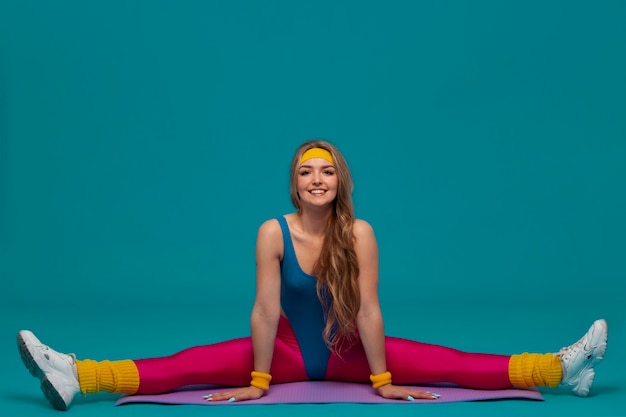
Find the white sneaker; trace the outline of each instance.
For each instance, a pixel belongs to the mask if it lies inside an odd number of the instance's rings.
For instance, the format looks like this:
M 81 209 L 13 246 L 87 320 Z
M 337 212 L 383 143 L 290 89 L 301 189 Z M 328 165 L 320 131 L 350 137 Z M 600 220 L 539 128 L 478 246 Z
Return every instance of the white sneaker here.
M 607 343 L 608 326 L 605 320 L 601 319 L 595 321 L 584 336 L 572 346 L 562 348 L 559 353 L 563 369 L 563 374 L 561 384 L 565 386 L 571 386 L 574 393 L 579 396 L 583 397 L 587 396 L 595 375 L 594 366 L 602 360 L 605 354 Z
M 41 388 L 45 396 L 55 409 L 64 411 L 68 409 L 76 393 L 80 391 L 79 383 L 76 372 L 75 361 L 75 356 L 57 352 L 47 346 L 42 344 L 32 332 L 27 330 L 21 330 L 17 336 L 17 342 L 22 360 L 32 375 L 41 380 Z

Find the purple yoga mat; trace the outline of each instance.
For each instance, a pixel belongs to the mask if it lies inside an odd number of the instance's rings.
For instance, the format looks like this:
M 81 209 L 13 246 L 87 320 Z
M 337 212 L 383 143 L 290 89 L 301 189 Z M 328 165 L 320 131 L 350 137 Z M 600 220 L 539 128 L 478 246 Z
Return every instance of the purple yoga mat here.
M 436 400 L 420 400 L 410 401 L 388 400 L 376 394 L 369 384 L 362 384 L 328 381 L 307 381 L 272 385 L 271 390 L 264 396 L 257 400 L 236 402 L 208 402 L 203 399 L 203 395 L 229 390 L 233 388 L 209 386 L 194 386 L 168 393 L 153 395 L 133 395 L 121 397 L 115 404 L 119 405 L 135 403 L 190 404 L 216 406 L 222 405 L 296 404 L 335 403 L 391 403 L 398 404 L 437 403 L 471 401 L 506 399 L 525 399 L 542 401 L 543 397 L 538 390 L 530 389 L 476 390 L 447 385 L 433 386 L 415 386 L 415 388 L 440 394 L 440 398 Z

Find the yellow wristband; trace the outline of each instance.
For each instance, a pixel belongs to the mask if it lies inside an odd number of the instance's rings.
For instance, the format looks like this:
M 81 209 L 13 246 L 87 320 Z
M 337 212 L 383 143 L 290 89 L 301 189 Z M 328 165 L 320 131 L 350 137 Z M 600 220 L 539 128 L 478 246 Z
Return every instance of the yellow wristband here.
M 370 379 L 372 383 L 373 388 L 377 388 L 381 387 L 385 385 L 391 384 L 392 380 L 391 379 L 391 373 L 389 372 L 385 372 L 380 374 L 374 375 L 370 375 Z
M 272 378 L 271 374 L 253 371 L 251 374 L 252 380 L 250 385 L 261 389 L 267 391 L 269 388 L 269 384 Z

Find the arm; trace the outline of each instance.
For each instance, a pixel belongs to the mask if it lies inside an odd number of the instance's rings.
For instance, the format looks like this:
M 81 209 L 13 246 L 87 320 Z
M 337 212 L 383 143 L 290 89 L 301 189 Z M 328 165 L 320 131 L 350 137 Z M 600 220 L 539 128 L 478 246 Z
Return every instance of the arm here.
M 356 321 L 362 343 L 364 347 L 370 368 L 371 374 L 379 374 L 387 371 L 385 355 L 384 325 L 378 295 L 378 248 L 374 232 L 370 225 L 363 221 L 356 220 L 353 229 L 356 240 L 355 247 L 360 273 L 358 279 L 361 299 Z
M 254 354 L 254 371 L 269 373 L 271 365 L 277 328 L 280 315 L 280 254 L 282 246 L 282 235 L 278 223 L 269 220 L 260 227 L 257 238 L 256 251 L 256 295 L 250 321 Z
M 356 320 L 358 330 L 367 358 L 371 374 L 376 375 L 387 372 L 384 327 L 378 294 L 378 248 L 373 229 L 368 223 L 357 219 L 354 224 L 353 231 L 356 239 L 355 248 L 359 266 L 360 307 Z M 410 399 L 420 398 L 429 399 L 436 399 L 432 394 L 409 388 L 388 384 L 378 388 L 379 394 L 385 398 Z
M 279 225 L 274 219 L 264 223 L 258 230 L 256 246 L 256 295 L 250 319 L 251 332 L 254 356 L 254 370 L 258 372 L 269 373 L 271 366 L 274 347 L 280 313 L 280 258 L 282 250 L 282 233 Z M 223 400 L 240 401 L 260 398 L 264 393 L 262 389 L 250 386 L 210 396 L 210 401 L 219 401 Z

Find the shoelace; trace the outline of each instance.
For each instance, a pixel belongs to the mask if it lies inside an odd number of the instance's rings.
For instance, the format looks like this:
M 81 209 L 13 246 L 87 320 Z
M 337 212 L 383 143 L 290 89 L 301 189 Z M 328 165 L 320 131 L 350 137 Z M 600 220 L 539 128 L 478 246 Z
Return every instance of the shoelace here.
M 71 363 L 75 363 L 76 359 L 76 355 L 73 353 L 61 353 L 56 351 L 52 349 L 48 346 L 44 344 L 40 344 L 38 345 L 32 345 L 37 348 L 41 348 L 46 351 L 54 352 L 56 354 L 62 358 L 60 359 L 67 360 L 69 356 L 72 360 L 69 362 Z M 45 354 L 48 360 L 50 359 L 48 354 L 47 353 Z
M 563 359 L 568 360 L 570 359 L 574 352 L 578 351 L 580 347 L 581 350 L 582 348 L 581 344 L 582 345 L 585 340 L 585 336 L 574 344 L 567 347 L 562 347 L 559 352 L 559 354 Z

